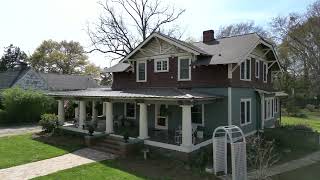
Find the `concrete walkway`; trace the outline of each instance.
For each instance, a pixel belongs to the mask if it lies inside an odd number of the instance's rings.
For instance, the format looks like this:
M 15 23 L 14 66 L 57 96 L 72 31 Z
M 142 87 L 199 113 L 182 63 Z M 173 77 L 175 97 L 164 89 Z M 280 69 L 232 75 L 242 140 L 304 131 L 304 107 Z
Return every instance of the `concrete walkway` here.
M 312 153 L 300 159 L 290 161 L 286 163 L 274 166 L 268 169 L 268 172 L 269 176 L 273 176 L 276 175 L 290 171 L 307 166 L 308 166 L 315 163 L 320 162 L 320 151 L 318 151 L 313 153 Z M 251 179 L 256 179 L 256 171 L 248 173 L 248 178 Z
M 0 169 L 0 180 L 25 180 L 37 177 L 46 175 L 62 170 L 67 169 L 81 165 L 104 160 L 110 159 L 114 159 L 115 155 L 107 153 L 102 152 L 88 148 L 83 149 L 79 150 L 72 153 L 49 159 L 35 162 L 17 166 L 9 168 L 4 169 Z
M 17 135 L 27 133 L 39 132 L 41 131 L 41 127 L 37 125 L 27 125 L 23 126 L 19 126 L 5 127 L 0 127 L 0 137 L 15 135 Z

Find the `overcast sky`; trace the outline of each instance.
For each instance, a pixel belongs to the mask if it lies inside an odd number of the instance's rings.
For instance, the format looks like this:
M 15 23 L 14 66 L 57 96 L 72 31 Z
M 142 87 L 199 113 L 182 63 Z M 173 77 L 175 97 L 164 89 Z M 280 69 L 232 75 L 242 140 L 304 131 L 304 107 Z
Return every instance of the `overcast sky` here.
M 101 9 L 96 0 L 0 0 L 0 56 L 4 47 L 13 44 L 20 47 L 28 54 L 32 54 L 36 47 L 44 40 L 52 39 L 57 41 L 66 40 L 71 40 L 78 41 L 85 47 L 89 47 L 90 43 L 85 30 L 87 22 L 94 22 L 101 12 Z M 291 12 L 304 12 L 307 6 L 315 0 L 177 0 L 173 1 L 167 0 L 161 0 L 175 5 L 176 7 L 186 9 L 185 14 L 180 18 L 178 23 L 184 28 L 184 37 L 192 37 L 196 39 L 200 38 L 203 30 L 213 29 L 217 29 L 221 26 L 239 22 L 253 20 L 258 24 L 265 27 L 271 18 L 280 15 L 286 15 Z M 96 53 L 89 55 L 89 60 L 97 65 L 104 67 L 109 65 L 107 58 L 102 54 Z

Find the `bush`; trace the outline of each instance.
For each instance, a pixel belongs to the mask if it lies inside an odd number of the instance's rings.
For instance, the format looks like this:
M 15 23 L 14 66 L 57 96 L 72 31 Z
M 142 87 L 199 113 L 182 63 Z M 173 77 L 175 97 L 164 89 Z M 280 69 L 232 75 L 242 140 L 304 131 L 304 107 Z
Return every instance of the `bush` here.
M 303 124 L 297 124 L 295 125 L 286 125 L 281 127 L 283 128 L 293 130 L 299 130 L 304 131 L 313 132 L 313 130 L 310 126 Z
M 310 112 L 314 112 L 316 108 L 315 105 L 309 104 L 307 104 L 306 107 L 306 109 L 310 111 Z
M 42 93 L 36 91 L 28 90 L 24 90 L 20 88 L 11 88 L 3 91 L 2 94 L 4 110 L 5 110 L 7 114 L 6 119 L 0 119 L 2 122 L 4 121 L 8 123 L 32 122 L 36 122 L 40 120 L 40 116 L 45 113 L 54 112 L 53 109 L 55 102 L 52 98 L 48 97 Z
M 7 119 L 6 115 L 7 117 L 7 115 L 6 111 L 0 109 L 0 123 L 5 121 Z
M 41 120 L 39 121 L 39 125 L 43 127 L 41 128 L 47 133 L 55 132 L 53 131 L 58 127 L 59 123 L 57 115 L 53 114 L 44 114 L 41 116 Z
M 302 112 L 299 112 L 291 114 L 291 116 L 301 118 L 308 118 L 307 114 L 306 114 Z

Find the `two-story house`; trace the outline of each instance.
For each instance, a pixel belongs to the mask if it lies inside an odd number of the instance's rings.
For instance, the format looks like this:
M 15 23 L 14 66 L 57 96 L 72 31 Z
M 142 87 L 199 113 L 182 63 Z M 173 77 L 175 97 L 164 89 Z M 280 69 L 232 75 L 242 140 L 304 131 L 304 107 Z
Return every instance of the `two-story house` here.
M 153 33 L 115 66 L 105 69 L 105 73 L 113 73 L 113 83 L 111 89 L 91 89 L 78 91 L 56 92 L 48 94 L 59 99 L 59 119 L 64 121 L 63 99 L 73 99 L 79 101 L 78 114 L 80 129 L 87 119 L 85 106 L 88 101 L 93 101 L 92 116 L 93 121 L 97 119 L 97 111 L 95 107 L 98 102 L 103 102 L 103 110 L 106 133 L 121 135 L 122 122 L 119 128 L 119 119 L 124 119 L 131 124 L 129 130 L 137 132 L 130 135 L 134 138 L 142 139 L 146 145 L 154 146 L 187 153 L 194 151 L 211 143 L 212 133 L 217 126 L 236 125 L 240 127 L 247 136 L 267 127 L 273 127 L 280 111 L 279 102 L 272 85 L 272 74 L 281 71 L 273 45 L 255 33 L 216 39 L 213 30 L 203 31 L 203 38 L 202 42 L 187 43 L 159 33 Z

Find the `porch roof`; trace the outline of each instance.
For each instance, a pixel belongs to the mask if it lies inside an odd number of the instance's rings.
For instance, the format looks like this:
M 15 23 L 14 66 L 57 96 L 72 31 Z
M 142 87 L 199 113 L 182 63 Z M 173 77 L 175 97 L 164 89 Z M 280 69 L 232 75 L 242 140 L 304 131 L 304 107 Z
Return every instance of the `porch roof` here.
M 142 99 L 151 100 L 155 99 L 166 100 L 209 100 L 220 99 L 224 96 L 218 96 L 210 93 L 206 93 L 195 90 L 186 89 L 166 88 L 151 88 L 139 89 L 117 90 L 113 90 L 109 88 L 92 88 L 90 89 L 74 91 L 55 91 L 47 92 L 47 95 L 55 97 L 68 98 L 73 98 L 71 97 L 80 98 L 99 98 L 122 99 Z

